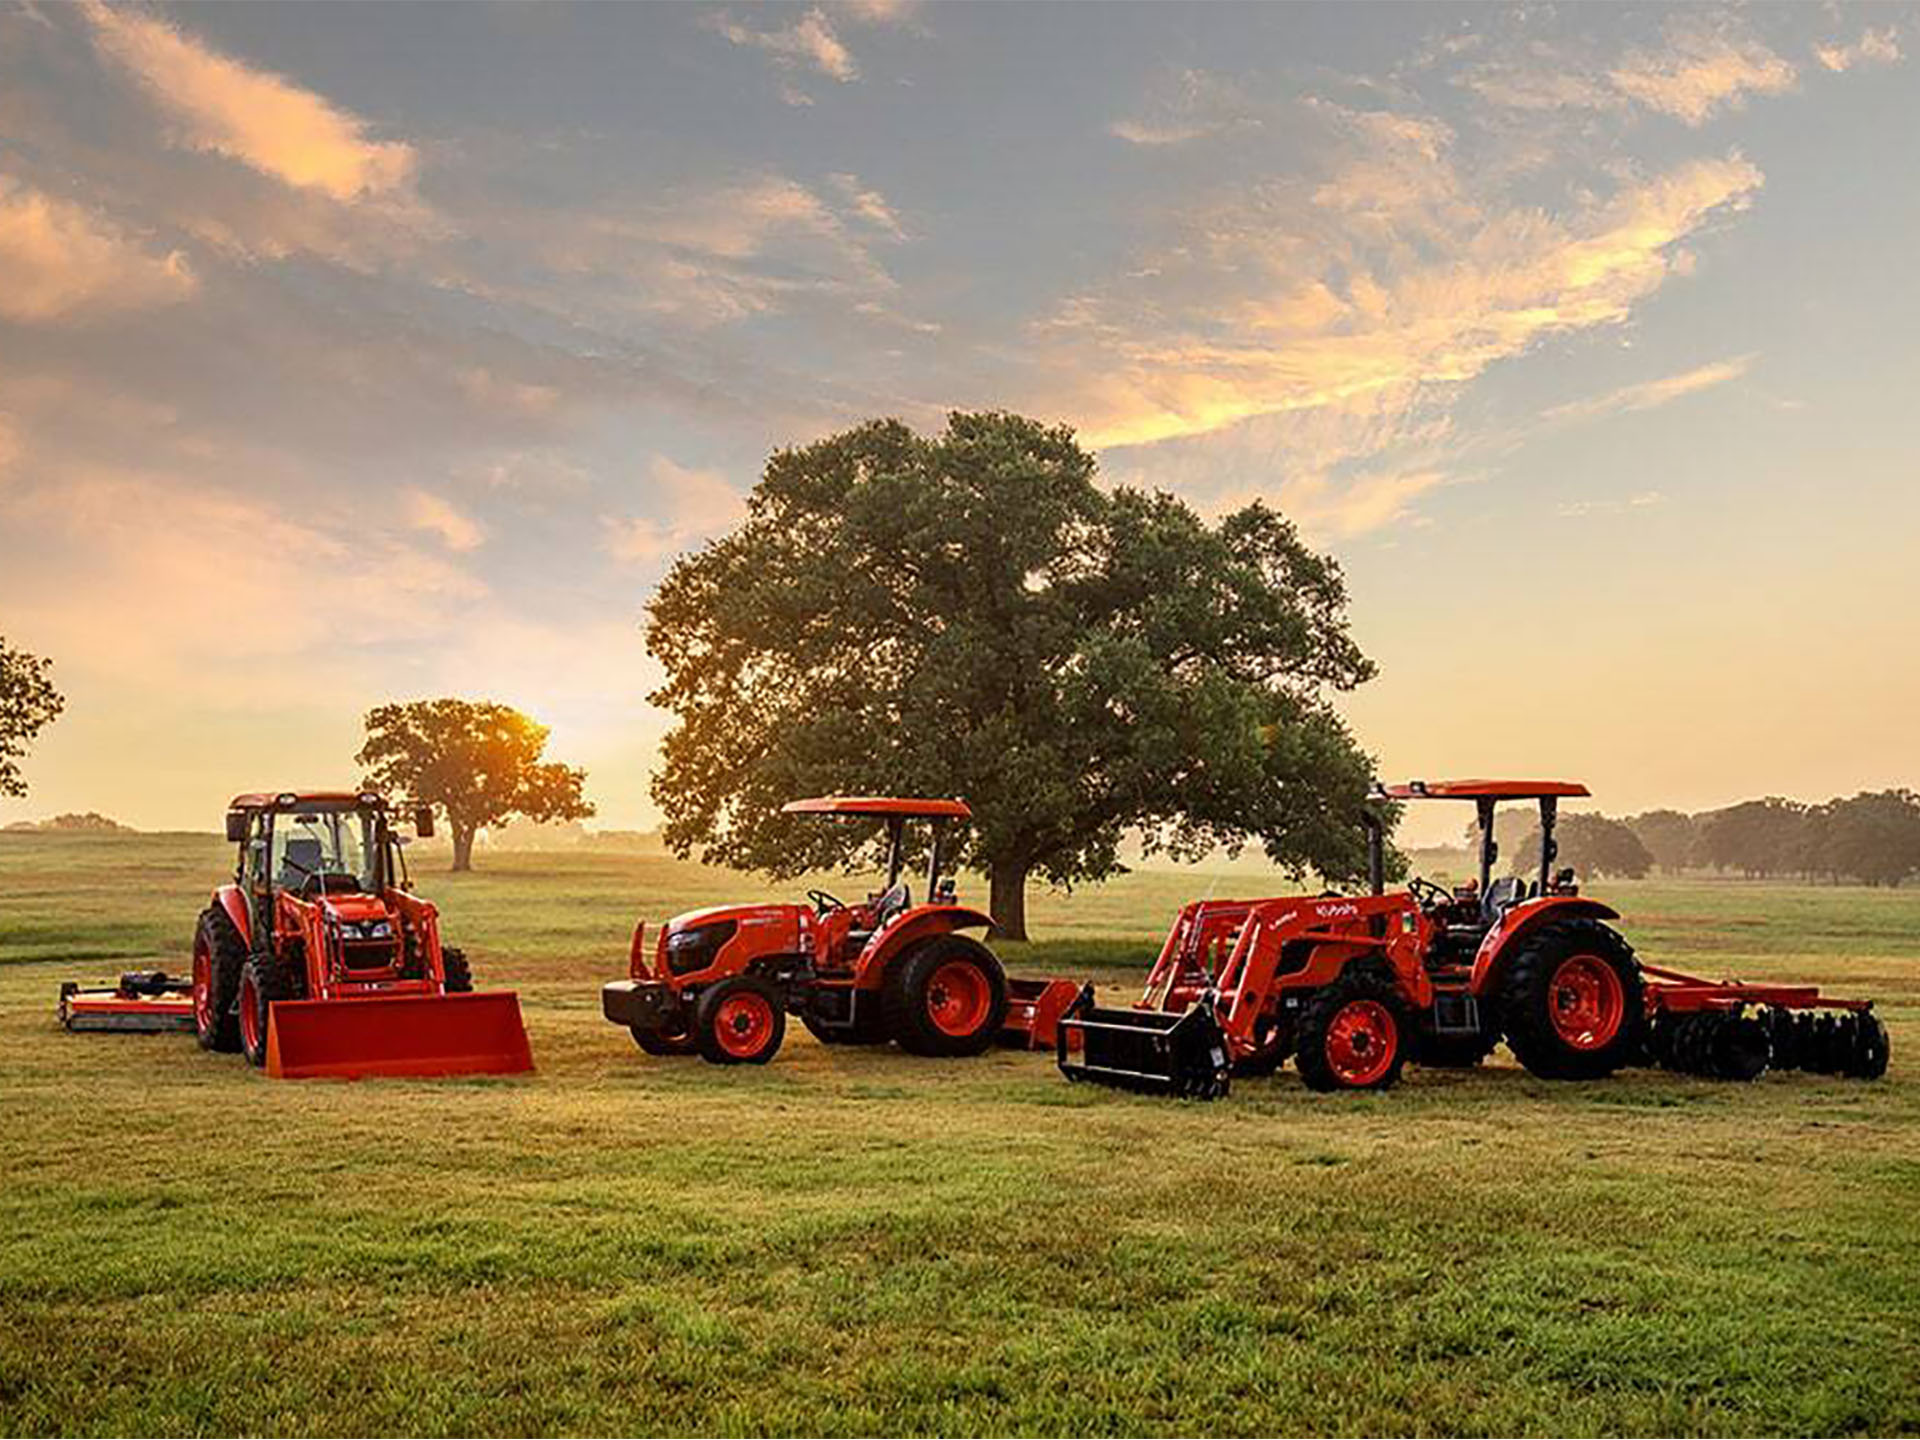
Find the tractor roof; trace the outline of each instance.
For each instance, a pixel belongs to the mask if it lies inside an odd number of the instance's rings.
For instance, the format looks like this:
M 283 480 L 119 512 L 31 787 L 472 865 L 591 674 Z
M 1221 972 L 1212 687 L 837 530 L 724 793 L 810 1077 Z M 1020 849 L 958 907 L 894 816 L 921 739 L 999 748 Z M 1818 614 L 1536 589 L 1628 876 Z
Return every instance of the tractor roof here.
M 1586 797 L 1591 793 L 1585 785 L 1575 782 L 1528 780 L 1471 780 L 1413 781 L 1400 785 L 1377 785 L 1375 794 L 1392 799 L 1533 799 L 1549 797 Z
M 309 790 L 248 793 L 236 796 L 229 803 L 229 810 L 266 809 L 300 804 L 383 805 L 385 800 L 373 792 L 366 791 Z
M 783 807 L 784 813 L 859 816 L 921 818 L 971 818 L 971 809 L 960 800 L 863 796 L 827 796 L 792 801 Z

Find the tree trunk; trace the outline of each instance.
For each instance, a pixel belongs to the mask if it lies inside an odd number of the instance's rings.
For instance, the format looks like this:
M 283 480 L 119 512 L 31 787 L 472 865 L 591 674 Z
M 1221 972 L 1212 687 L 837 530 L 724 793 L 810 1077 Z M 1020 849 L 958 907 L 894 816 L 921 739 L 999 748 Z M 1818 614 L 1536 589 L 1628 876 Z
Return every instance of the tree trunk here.
M 1020 942 L 1027 941 L 1025 891 L 1029 870 L 1028 864 L 1012 861 L 997 861 L 990 866 L 990 913 L 994 921 L 991 938 Z
M 472 849 L 477 827 L 457 822 L 450 822 L 453 853 L 452 871 L 457 873 L 470 871 Z

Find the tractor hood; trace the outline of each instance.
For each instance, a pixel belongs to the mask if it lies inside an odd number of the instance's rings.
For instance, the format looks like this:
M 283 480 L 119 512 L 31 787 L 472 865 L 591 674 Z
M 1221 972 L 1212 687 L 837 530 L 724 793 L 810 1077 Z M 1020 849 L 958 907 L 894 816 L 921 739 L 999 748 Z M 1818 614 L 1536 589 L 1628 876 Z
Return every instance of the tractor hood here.
M 771 903 L 755 905 L 725 905 L 702 908 L 677 915 L 666 923 L 665 933 L 669 935 L 719 922 L 732 921 L 741 928 L 768 926 L 795 925 L 802 913 L 807 913 L 807 907 L 789 903 Z
M 389 918 L 386 906 L 381 897 L 362 894 L 333 894 L 325 897 L 322 903 L 323 912 L 328 919 L 350 925 L 357 925 Z

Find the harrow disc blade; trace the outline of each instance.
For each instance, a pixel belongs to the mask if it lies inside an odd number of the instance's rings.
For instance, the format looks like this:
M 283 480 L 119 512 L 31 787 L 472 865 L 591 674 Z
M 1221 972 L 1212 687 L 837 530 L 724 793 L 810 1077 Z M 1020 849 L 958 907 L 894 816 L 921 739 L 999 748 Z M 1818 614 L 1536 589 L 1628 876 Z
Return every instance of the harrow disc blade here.
M 1767 1069 L 1771 1055 L 1771 1038 L 1767 1027 L 1759 1018 L 1728 1015 L 1723 1017 L 1713 1037 L 1713 1073 L 1720 1078 L 1743 1082 L 1754 1081 Z
M 1860 1013 L 1855 1018 L 1854 1048 L 1846 1073 L 1851 1078 L 1877 1080 L 1885 1074 L 1890 1056 L 1890 1041 L 1884 1026 L 1877 1017 L 1869 1013 Z

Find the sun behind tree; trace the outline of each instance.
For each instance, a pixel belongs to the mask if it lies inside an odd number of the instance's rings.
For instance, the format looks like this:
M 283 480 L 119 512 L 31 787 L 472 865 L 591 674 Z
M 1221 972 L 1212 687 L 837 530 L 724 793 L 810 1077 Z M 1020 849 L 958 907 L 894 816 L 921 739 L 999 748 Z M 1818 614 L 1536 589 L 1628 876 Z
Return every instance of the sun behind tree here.
M 473 840 L 479 829 L 519 815 L 538 822 L 587 818 L 595 811 L 582 797 L 585 770 L 540 760 L 549 729 L 509 706 L 447 698 L 377 707 L 366 716 L 367 741 L 355 759 L 368 769 L 369 785 L 439 808 L 446 814 L 452 840 L 454 872 L 470 871 Z
M 1184 859 L 1253 839 L 1280 868 L 1342 880 L 1365 870 L 1359 824 L 1372 767 L 1328 701 L 1374 672 L 1348 634 L 1340 568 L 1303 545 L 1287 520 L 1258 502 L 1208 523 L 1175 497 L 1097 485 L 1094 460 L 1066 429 L 1003 413 L 952 414 L 944 434 L 924 438 L 897 421 L 878 421 L 771 458 L 739 528 L 673 566 L 650 605 L 647 644 L 668 678 L 651 699 L 677 716 L 652 787 L 672 849 L 785 877 L 851 860 L 867 835 L 797 825 L 781 802 L 824 792 L 965 798 L 975 813 L 966 861 L 991 876 L 991 912 L 1002 935 L 1025 939 L 1025 888 L 1031 874 L 1059 883 L 1098 880 L 1120 871 L 1120 844 L 1130 832 Z

